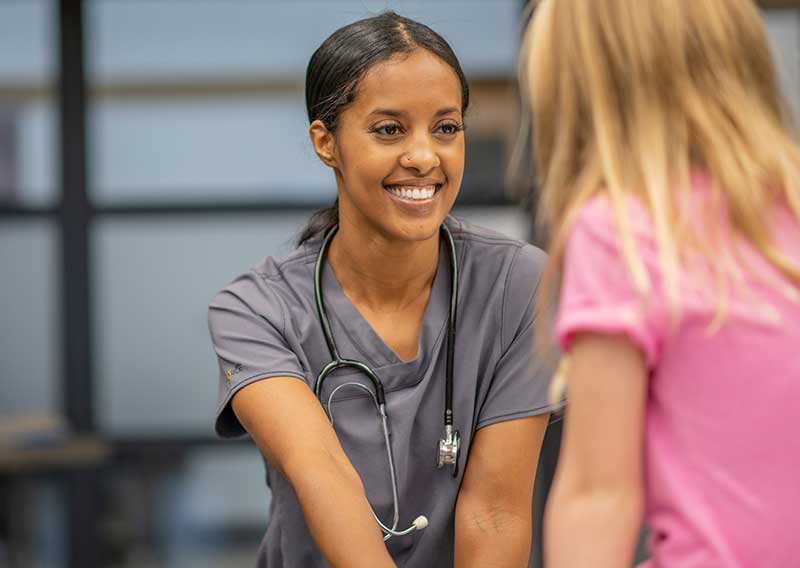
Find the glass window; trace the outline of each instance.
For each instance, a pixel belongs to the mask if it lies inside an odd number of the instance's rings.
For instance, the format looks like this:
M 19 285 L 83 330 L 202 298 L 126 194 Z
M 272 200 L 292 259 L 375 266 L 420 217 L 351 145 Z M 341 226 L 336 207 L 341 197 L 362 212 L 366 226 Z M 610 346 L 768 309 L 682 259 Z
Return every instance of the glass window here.
M 45 0 L 15 1 L 0 2 L 0 203 L 33 206 L 49 205 L 56 199 L 55 183 L 57 166 L 54 152 L 56 148 L 56 128 L 53 83 L 55 75 L 54 52 L 54 8 L 51 2 Z
M 333 201 L 337 189 L 333 174 L 315 155 L 307 134 L 307 121 L 301 94 L 290 97 L 245 99 L 232 103 L 228 100 L 196 100 L 168 99 L 98 103 L 93 107 L 91 141 L 95 158 L 91 163 L 95 201 L 100 204 L 170 203 L 179 200 L 250 200 L 318 204 Z M 503 124 L 496 123 L 489 128 L 470 129 L 467 135 L 467 158 L 460 199 L 464 203 L 489 197 L 503 200 L 503 181 L 509 135 Z M 499 101 L 476 98 L 479 107 L 469 118 L 470 124 L 482 121 L 481 111 Z
M 251 567 L 266 527 L 270 500 L 270 494 L 265 482 L 263 461 L 255 445 L 229 444 L 209 448 L 196 448 L 171 462 L 162 460 L 155 468 L 118 469 L 110 475 L 108 498 L 111 519 L 127 528 L 127 562 L 114 566 L 168 566 L 176 568 Z
M 477 225 L 488 228 L 519 240 L 528 241 L 531 235 L 531 223 L 529 214 L 520 207 L 511 206 L 503 207 L 458 207 L 453 211 L 454 215 Z
M 335 188 L 330 172 L 318 161 L 308 140 L 303 88 L 306 63 L 320 42 L 338 26 L 391 8 L 428 23 L 450 39 L 471 80 L 478 81 L 469 123 L 471 128 L 481 122 L 493 125 L 496 111 L 480 112 L 487 107 L 514 109 L 494 96 L 484 105 L 479 82 L 510 84 L 515 72 L 520 7 L 515 0 L 477 1 L 449 0 L 440 2 L 365 0 L 241 1 L 234 4 L 197 0 L 187 11 L 185 1 L 169 0 L 163 2 L 94 0 L 88 4 L 89 40 L 87 68 L 93 95 L 89 115 L 90 187 L 93 199 L 100 204 L 115 205 L 201 200 L 253 200 L 317 204 L 329 201 Z M 475 167 L 467 170 L 464 193 L 502 193 L 502 161 L 507 154 L 508 120 L 483 140 L 480 127 L 469 138 L 475 142 Z M 489 182 L 475 174 L 488 172 Z
M 467 72 L 475 76 L 513 75 L 518 45 L 521 3 L 516 0 L 441 0 L 434 2 L 419 0 L 240 0 L 236 2 L 166 0 L 158 2 L 147 0 L 95 0 L 88 3 L 89 27 L 89 75 L 93 84 L 120 81 L 164 80 L 170 82 L 203 78 L 303 78 L 307 61 L 320 42 L 337 28 L 358 19 L 377 14 L 387 8 L 430 25 L 450 41 Z
M 217 366 L 207 329 L 207 307 L 216 292 L 267 255 L 288 252 L 310 213 L 300 213 L 185 219 L 163 218 L 131 220 L 109 219 L 98 222 L 92 234 L 95 272 L 93 278 L 94 301 L 98 424 L 104 433 L 134 436 L 213 435 L 212 427 L 217 401 Z
M 800 12 L 796 10 L 782 9 L 784 10 L 765 10 L 764 15 L 774 58 L 779 72 L 781 84 L 784 94 L 796 117 L 800 117 L 800 65 Z
M 59 336 L 61 329 L 57 289 L 59 283 L 56 228 L 46 220 L 19 220 L 0 223 L 0 266 L 4 266 L 0 299 L 0 378 L 5 390 L 0 399 L 0 415 L 7 417 L 24 414 L 57 413 L 60 407 L 59 377 L 61 368 Z
M 335 198 L 335 182 L 332 172 L 320 162 L 313 150 L 307 134 L 308 125 L 301 93 L 290 97 L 186 100 L 181 98 L 108 101 L 101 101 L 93 106 L 91 118 L 92 146 L 91 174 L 95 200 L 100 203 L 161 202 L 179 199 L 248 199 L 321 203 Z
M 0 77 L 4 82 L 13 81 L 21 85 L 48 83 L 54 76 L 55 65 L 53 60 L 55 31 L 54 20 L 55 11 L 51 0 L 6 0 L 0 4 Z
M 266 528 L 270 498 L 266 484 L 264 464 L 260 453 L 254 444 L 246 446 L 223 446 L 219 448 L 192 451 L 179 484 L 180 490 L 176 495 L 176 520 L 185 528 L 185 532 L 211 532 L 207 529 L 228 526 L 254 525 Z M 225 491 L 219 491 L 220 480 L 225 480 Z

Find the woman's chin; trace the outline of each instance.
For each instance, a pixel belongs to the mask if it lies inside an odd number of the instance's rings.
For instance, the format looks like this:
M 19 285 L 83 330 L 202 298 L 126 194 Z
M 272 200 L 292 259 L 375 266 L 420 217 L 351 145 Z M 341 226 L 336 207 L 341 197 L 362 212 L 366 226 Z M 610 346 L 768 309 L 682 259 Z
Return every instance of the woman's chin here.
M 420 242 L 430 240 L 438 235 L 444 216 L 434 216 L 432 215 L 427 218 L 423 219 L 403 220 L 396 224 L 389 232 L 392 236 L 398 240 L 413 242 Z

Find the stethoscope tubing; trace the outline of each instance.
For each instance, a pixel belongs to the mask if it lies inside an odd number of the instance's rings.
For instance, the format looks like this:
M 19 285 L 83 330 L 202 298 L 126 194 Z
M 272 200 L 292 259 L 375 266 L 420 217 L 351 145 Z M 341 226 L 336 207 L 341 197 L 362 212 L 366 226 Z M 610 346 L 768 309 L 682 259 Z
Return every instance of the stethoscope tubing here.
M 378 404 L 385 404 L 385 392 L 382 382 L 368 366 L 358 361 L 341 357 L 334 339 L 323 297 L 322 286 L 322 274 L 324 267 L 324 261 L 331 243 L 338 230 L 338 225 L 334 225 L 326 234 L 319 252 L 314 273 L 314 287 L 316 308 L 323 332 L 332 360 L 324 367 L 315 380 L 314 390 L 316 397 L 320 398 L 323 381 L 334 371 L 343 368 L 354 368 L 365 374 L 373 384 Z M 457 302 L 459 286 L 459 280 L 457 256 L 454 239 L 446 225 L 442 224 L 440 231 L 448 246 L 451 271 L 451 285 L 448 318 L 445 389 L 445 403 L 444 422 L 445 426 L 452 426 L 454 422 L 453 403 L 453 377 L 454 357 L 457 322 Z
M 329 319 L 325 308 L 322 287 L 322 273 L 327 252 L 334 237 L 338 231 L 338 225 L 334 225 L 325 235 L 317 259 L 314 272 L 314 288 L 317 313 L 332 360 L 322 369 L 316 378 L 314 385 L 315 396 L 320 399 L 324 380 L 337 369 L 354 368 L 368 377 L 374 388 L 374 393 L 361 383 L 351 382 L 337 386 L 332 392 L 328 400 L 328 412 L 332 425 L 334 421 L 332 407 L 333 398 L 340 388 L 350 385 L 355 386 L 367 391 L 371 395 L 380 415 L 390 472 L 393 498 L 393 522 L 391 527 L 386 526 L 372 509 L 373 516 L 384 533 L 384 540 L 397 536 L 403 536 L 427 526 L 428 522 L 424 516 L 417 517 L 411 527 L 401 531 L 396 530 L 399 520 L 399 502 L 393 453 L 390 440 L 384 388 L 381 381 L 371 368 L 362 362 L 341 357 L 334 339 Z M 444 424 L 448 442 L 453 432 L 453 375 L 458 289 L 458 265 L 454 240 L 448 228 L 442 223 L 440 231 L 448 247 L 451 270 L 451 283 L 447 338 Z M 458 444 L 456 445 L 453 476 L 457 476 L 458 466 Z M 440 460 L 439 467 L 443 466 Z
M 448 244 L 448 249 L 450 253 L 451 277 L 451 282 L 450 301 L 448 319 L 447 349 L 446 370 L 445 395 L 445 411 L 444 422 L 445 426 L 453 426 L 453 376 L 454 356 L 457 322 L 456 318 L 457 314 L 457 304 L 459 280 L 458 267 L 455 244 L 451 233 L 443 223 L 441 231 Z

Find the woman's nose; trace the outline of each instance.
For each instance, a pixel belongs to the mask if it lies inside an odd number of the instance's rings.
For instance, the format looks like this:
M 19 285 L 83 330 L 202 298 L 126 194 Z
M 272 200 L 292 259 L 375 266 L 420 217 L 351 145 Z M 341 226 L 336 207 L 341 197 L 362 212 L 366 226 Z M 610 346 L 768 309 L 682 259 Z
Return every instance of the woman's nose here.
M 423 175 L 438 167 L 441 162 L 438 154 L 432 142 L 431 140 L 416 140 L 408 146 L 405 153 L 400 156 L 400 165 L 405 168 L 414 170 Z

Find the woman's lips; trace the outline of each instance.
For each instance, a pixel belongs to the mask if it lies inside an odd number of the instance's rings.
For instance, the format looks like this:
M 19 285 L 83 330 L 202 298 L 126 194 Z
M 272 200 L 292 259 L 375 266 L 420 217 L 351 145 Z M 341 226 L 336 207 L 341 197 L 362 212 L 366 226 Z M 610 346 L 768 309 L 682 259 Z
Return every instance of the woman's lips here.
M 384 188 L 393 196 L 404 201 L 413 202 L 421 202 L 431 200 L 443 185 L 439 183 L 432 183 L 424 185 L 407 185 L 403 184 L 391 185 L 385 185 Z

